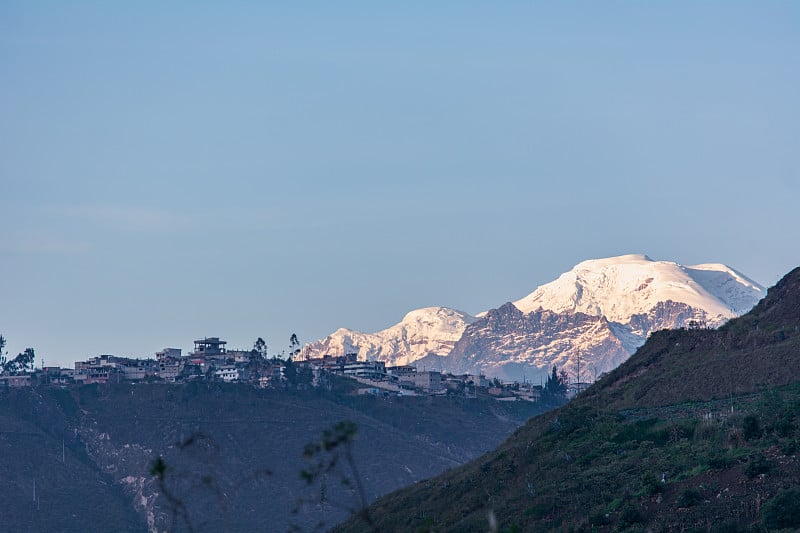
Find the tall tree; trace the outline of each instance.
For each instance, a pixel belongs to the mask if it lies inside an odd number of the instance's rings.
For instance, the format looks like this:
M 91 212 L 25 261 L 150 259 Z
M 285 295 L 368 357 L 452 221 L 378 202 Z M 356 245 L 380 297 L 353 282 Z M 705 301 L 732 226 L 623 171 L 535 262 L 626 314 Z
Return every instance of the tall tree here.
M 262 337 L 258 337 L 254 344 L 253 351 L 256 352 L 261 359 L 267 359 L 267 347 L 266 343 Z
M 284 376 L 289 385 L 295 385 L 297 381 L 297 369 L 290 356 L 284 363 Z
M 0 374 L 2 374 L 6 364 L 6 356 L 3 350 L 6 346 L 6 338 L 0 335 Z
M 552 401 L 562 401 L 566 399 L 567 379 L 565 372 L 563 370 L 560 374 L 557 368 L 554 364 L 551 374 L 548 377 L 543 392 L 545 399 Z
M 296 334 L 294 333 L 290 336 L 289 355 L 290 358 L 299 355 L 300 351 L 300 343 Z
M 6 371 L 13 373 L 30 371 L 34 370 L 35 353 L 33 348 L 26 348 L 24 352 L 18 354 L 15 358 L 4 365 Z
M 22 354 L 21 365 L 24 371 L 33 371 L 35 364 L 35 353 L 33 348 L 26 348 Z
M 5 371 L 6 357 L 6 353 L 4 350 L 6 343 L 6 339 L 0 334 L 0 375 Z

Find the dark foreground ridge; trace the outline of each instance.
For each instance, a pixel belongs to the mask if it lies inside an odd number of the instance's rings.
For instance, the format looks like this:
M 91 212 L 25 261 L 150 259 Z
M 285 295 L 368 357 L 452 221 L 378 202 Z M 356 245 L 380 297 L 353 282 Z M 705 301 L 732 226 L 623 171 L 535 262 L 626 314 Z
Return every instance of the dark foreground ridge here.
M 345 519 L 353 495 L 345 491 L 330 494 L 345 505 L 319 504 L 319 488 L 306 485 L 300 473 L 309 466 L 303 455 L 305 445 L 319 439 L 324 430 L 343 420 L 354 422 L 357 429 L 353 450 L 368 500 L 454 467 L 492 449 L 541 407 L 528 402 L 501 403 L 492 399 L 448 397 L 382 397 L 349 395 L 350 380 L 336 381 L 333 390 L 280 391 L 221 383 L 88 385 L 77 387 L 43 387 L 0 390 L 0 476 L 3 486 L 0 501 L 0 531 L 122 532 L 126 531 L 287 531 L 293 524 L 307 532 L 321 522 L 329 526 Z M 181 505 L 177 512 L 157 486 L 159 473 L 167 480 L 169 489 Z M 152 469 L 158 456 L 163 457 L 160 468 Z M 297 506 L 298 499 L 308 500 L 309 504 Z
M 368 511 L 380 531 L 763 531 L 800 530 L 800 268 L 788 273 L 751 312 L 716 330 L 657 331 L 630 359 L 568 405 L 532 419 L 495 450 L 459 468 L 379 499 Z M 365 526 L 355 517 L 336 531 L 362 531 Z

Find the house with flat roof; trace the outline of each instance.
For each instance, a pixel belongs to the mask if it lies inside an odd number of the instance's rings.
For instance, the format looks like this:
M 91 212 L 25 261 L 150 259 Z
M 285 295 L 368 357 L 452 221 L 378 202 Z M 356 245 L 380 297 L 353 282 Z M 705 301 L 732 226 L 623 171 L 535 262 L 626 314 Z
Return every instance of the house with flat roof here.
M 0 387 L 16 388 L 21 387 L 31 387 L 31 374 L 22 374 L 20 375 L 0 375 Z
M 427 392 L 435 392 L 443 390 L 444 388 L 441 377 L 441 373 L 437 371 L 425 371 L 423 372 L 416 372 L 405 377 L 404 380 L 408 380 L 414 383 L 415 387 L 419 388 Z
M 194 352 L 189 355 L 196 356 L 200 356 L 216 358 L 225 358 L 227 355 L 227 350 L 226 348 L 227 342 L 217 337 L 206 337 L 206 338 L 194 341 Z

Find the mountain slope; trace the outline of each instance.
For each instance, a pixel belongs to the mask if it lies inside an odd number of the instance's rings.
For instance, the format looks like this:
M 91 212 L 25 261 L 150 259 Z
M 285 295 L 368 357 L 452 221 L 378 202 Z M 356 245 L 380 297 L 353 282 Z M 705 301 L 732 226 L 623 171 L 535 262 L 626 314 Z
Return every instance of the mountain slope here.
M 794 496 L 800 477 L 800 460 L 797 443 L 800 438 L 800 267 L 785 276 L 751 312 L 717 330 L 662 331 L 654 334 L 631 358 L 568 405 L 532 419 L 493 452 L 459 468 L 380 499 L 368 511 L 380 530 L 409 531 L 485 531 L 495 520 L 499 527 L 527 531 L 756 531 L 800 528 L 800 501 Z M 360 531 L 364 525 L 355 518 L 337 530 Z
M 717 330 L 661 331 L 653 334 L 647 342 L 628 363 L 612 372 L 588 392 L 586 399 L 600 394 L 608 405 L 618 408 L 663 405 L 689 399 L 703 401 L 751 392 L 765 386 L 779 386 L 800 381 L 800 356 L 795 342 L 800 332 L 800 269 L 795 269 L 784 277 L 749 313 L 730 321 Z
M 339 421 L 352 421 L 358 426 L 354 449 L 363 470 L 364 489 L 368 499 L 439 473 L 490 450 L 528 418 L 548 407 L 524 402 L 500 404 L 489 398 L 351 396 L 353 383 L 345 379 L 332 381 L 333 390 L 285 391 L 261 390 L 239 384 L 121 384 L 9 389 L 0 388 L 0 469 L 4 490 L 0 503 L 1 531 L 187 531 L 180 517 L 174 517 L 150 470 L 155 458 L 161 455 L 168 466 L 166 477 L 173 495 L 183 500 L 195 531 L 288 531 L 293 523 L 303 530 L 314 528 L 321 520 L 330 526 L 348 516 L 340 506 L 307 504 L 295 516 L 291 513 L 298 499 L 319 500 L 319 487 L 308 486 L 299 474 L 310 465 L 303 455 L 305 446 Z M 328 480 L 331 490 L 339 486 L 334 472 Z M 339 501 L 350 506 L 354 500 L 349 493 Z M 177 445 L 194 437 L 193 446 Z M 35 480 L 37 501 L 31 500 Z

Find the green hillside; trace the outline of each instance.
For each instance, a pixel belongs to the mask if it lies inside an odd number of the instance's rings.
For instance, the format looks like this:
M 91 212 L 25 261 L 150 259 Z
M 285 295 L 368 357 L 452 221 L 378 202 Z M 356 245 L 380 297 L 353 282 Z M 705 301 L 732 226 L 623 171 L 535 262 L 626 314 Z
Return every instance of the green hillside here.
M 567 406 L 532 419 L 494 451 L 449 472 L 379 499 L 368 511 L 380 531 L 727 531 L 800 530 L 800 283 L 800 269 L 795 269 L 776 285 L 752 312 L 717 330 L 658 331 L 629 360 Z M 364 520 L 352 519 L 338 531 L 364 531 Z

